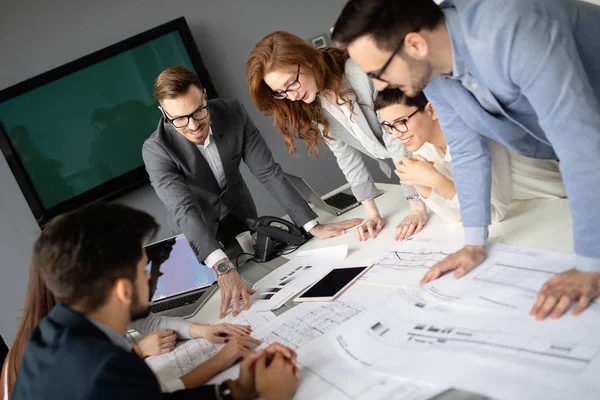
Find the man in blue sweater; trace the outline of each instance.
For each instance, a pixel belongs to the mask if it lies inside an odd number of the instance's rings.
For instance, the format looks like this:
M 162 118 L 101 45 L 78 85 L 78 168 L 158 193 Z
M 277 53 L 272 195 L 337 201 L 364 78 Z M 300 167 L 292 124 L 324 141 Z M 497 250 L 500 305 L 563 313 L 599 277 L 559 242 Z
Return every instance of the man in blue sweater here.
M 562 0 L 349 0 L 336 23 L 332 39 L 348 48 L 350 55 L 374 81 L 376 88 L 397 87 L 411 97 L 423 90 L 434 105 L 453 156 L 452 166 L 465 232 L 465 247 L 431 268 L 421 282 L 426 283 L 453 269 L 455 278 L 460 278 L 484 260 L 490 220 L 491 165 L 486 136 L 502 143 L 517 153 L 530 157 L 559 160 L 573 218 L 574 246 L 577 257 L 575 268 L 559 274 L 543 286 L 530 313 L 539 320 L 547 317 L 558 318 L 575 302 L 574 314 L 581 313 L 600 292 L 600 144 L 600 54 L 597 43 L 600 38 L 600 8 L 584 2 Z

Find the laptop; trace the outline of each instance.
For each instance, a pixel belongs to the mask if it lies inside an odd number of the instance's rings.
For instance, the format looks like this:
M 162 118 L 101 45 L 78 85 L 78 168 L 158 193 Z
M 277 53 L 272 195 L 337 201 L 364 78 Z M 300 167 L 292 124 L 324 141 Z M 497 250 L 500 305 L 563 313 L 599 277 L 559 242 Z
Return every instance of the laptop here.
M 146 269 L 150 274 L 149 284 L 150 288 L 150 309 L 154 314 L 184 318 L 194 315 L 200 307 L 204 305 L 217 288 L 216 282 L 217 278 L 215 271 L 198 261 L 185 236 L 181 234 L 145 246 L 149 261 Z
M 317 208 L 335 215 L 338 216 L 361 205 L 361 204 L 352 193 L 351 189 L 349 188 L 334 194 L 324 199 L 314 190 L 312 189 L 304 179 L 290 174 L 285 173 L 285 176 L 300 193 L 306 201 L 310 203 Z M 374 197 L 378 197 L 385 192 L 378 190 Z

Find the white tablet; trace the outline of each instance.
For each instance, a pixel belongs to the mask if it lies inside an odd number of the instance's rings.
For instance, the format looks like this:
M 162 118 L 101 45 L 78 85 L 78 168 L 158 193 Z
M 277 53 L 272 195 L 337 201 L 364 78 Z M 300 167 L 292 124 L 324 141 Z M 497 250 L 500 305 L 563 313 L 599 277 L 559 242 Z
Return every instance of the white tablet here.
M 293 301 L 295 302 L 322 302 L 333 301 L 370 269 L 373 265 L 368 266 L 335 268 L 317 282 L 311 286 Z

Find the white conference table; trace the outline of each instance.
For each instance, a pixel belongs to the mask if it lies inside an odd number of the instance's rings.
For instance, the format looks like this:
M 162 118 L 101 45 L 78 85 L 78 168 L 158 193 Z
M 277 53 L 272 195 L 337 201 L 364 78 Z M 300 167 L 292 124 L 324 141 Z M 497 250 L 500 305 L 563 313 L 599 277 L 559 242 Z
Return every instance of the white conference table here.
M 490 244 L 501 243 L 508 245 L 571 253 L 573 252 L 572 218 L 566 199 L 539 199 L 512 203 L 505 220 L 490 227 Z M 342 265 L 348 266 L 357 265 L 388 249 L 394 243 L 395 227 L 410 210 L 401 185 L 389 184 L 376 184 L 385 193 L 376 199 L 379 210 L 385 220 L 385 226 L 376 238 L 360 243 L 353 229 L 342 236 L 324 240 L 312 239 L 300 248 L 307 250 L 343 244 L 348 245 L 348 254 Z M 429 222 L 418 236 L 439 239 L 463 238 L 463 229 L 461 224 L 448 224 L 431 212 Z M 287 262 L 288 258 L 280 257 L 265 264 L 251 262 L 240 267 L 240 274 L 248 281 L 255 282 L 265 276 L 275 268 Z M 220 294 L 218 290 L 195 315 L 188 319 L 200 323 L 217 323 L 220 307 Z M 360 206 L 338 217 L 315 208 L 320 223 L 334 222 L 354 218 L 364 218 L 364 208 Z M 378 287 L 377 291 L 386 290 L 393 292 L 393 288 L 385 288 Z M 347 184 L 331 193 L 346 189 Z M 360 282 L 355 285 L 368 285 Z M 286 257 L 294 257 L 293 253 Z

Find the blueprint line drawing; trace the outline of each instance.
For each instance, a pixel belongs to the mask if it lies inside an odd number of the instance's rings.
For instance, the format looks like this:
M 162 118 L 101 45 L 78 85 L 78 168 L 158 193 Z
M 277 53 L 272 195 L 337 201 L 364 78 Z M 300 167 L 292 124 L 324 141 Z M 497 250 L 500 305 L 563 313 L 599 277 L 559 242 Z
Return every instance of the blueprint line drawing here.
M 462 246 L 455 242 L 441 242 L 441 243 L 419 240 L 416 239 L 400 243 L 396 243 L 388 250 L 382 253 L 375 259 L 373 268 L 362 277 L 360 281 L 365 283 L 388 286 L 403 287 L 418 287 L 420 280 L 430 267 L 447 257 Z
M 551 278 L 556 275 L 554 272 L 541 270 L 537 269 L 499 263 L 495 263 L 480 272 L 475 269 L 473 279 L 475 281 L 480 281 L 498 285 L 502 285 L 515 287 L 524 290 L 537 293 L 542 285 Z
M 451 253 L 433 251 L 433 252 L 426 251 L 420 252 L 416 252 L 396 250 L 393 250 L 388 252 L 381 260 L 376 263 L 376 265 L 385 268 L 397 269 L 397 270 L 413 268 L 429 269 L 430 267 L 450 254 Z
M 270 344 L 274 342 L 278 342 L 295 350 L 299 349 L 303 345 L 322 335 L 326 332 L 338 326 L 356 315 L 362 311 L 360 308 L 352 304 L 339 301 L 328 303 L 324 303 L 302 304 L 295 307 L 283 314 L 282 320 L 278 322 L 277 326 L 273 329 L 269 328 L 271 325 L 265 326 L 265 330 L 261 330 L 255 333 L 255 337 L 263 341 L 263 344 Z
M 600 353 L 600 344 L 585 344 L 573 339 L 563 338 L 558 339 L 543 337 L 535 333 L 519 332 L 518 326 L 508 330 L 501 326 L 486 329 L 455 323 L 434 323 L 424 320 L 412 319 L 404 308 L 397 307 L 398 302 L 386 302 L 385 307 L 393 317 L 393 321 L 380 320 L 370 325 L 367 334 L 374 340 L 396 348 L 410 348 L 416 346 L 445 351 L 459 352 L 482 356 L 494 356 L 509 362 L 531 365 L 535 367 L 577 374 L 583 371 Z M 427 307 L 416 301 L 412 307 L 426 311 Z

